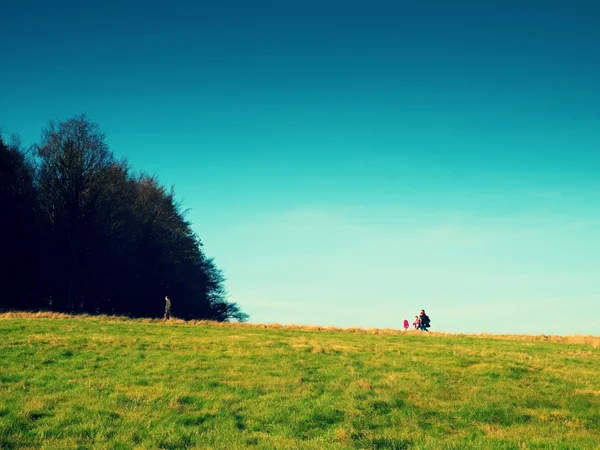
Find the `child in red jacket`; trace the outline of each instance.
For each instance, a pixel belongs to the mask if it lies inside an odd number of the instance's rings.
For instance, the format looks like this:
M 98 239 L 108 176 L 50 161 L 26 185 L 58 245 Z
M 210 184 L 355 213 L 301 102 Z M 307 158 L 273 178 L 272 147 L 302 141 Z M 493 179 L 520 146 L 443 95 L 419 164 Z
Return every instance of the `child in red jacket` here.
M 406 329 L 407 331 L 409 327 L 409 323 L 407 319 L 404 319 L 403 325 L 406 332 Z

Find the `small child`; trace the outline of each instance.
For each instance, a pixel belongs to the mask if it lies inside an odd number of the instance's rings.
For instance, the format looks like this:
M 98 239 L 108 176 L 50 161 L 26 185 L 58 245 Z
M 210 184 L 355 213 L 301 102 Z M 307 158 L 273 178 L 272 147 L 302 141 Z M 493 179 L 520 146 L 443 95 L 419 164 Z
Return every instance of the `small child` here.
M 403 324 L 405 331 L 408 330 L 409 326 L 409 323 L 407 319 L 404 319 Z
M 419 316 L 415 316 L 415 322 L 414 320 L 413 325 L 415 329 L 419 329 L 420 327 L 420 320 Z

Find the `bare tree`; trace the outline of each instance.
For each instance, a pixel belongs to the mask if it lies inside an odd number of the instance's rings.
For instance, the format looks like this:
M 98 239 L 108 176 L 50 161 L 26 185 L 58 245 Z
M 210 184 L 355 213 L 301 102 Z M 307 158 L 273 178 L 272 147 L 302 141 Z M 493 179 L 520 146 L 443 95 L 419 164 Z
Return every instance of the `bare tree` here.
M 37 146 L 37 155 L 40 166 L 38 171 L 39 207 L 43 217 L 48 222 L 51 244 L 47 251 L 54 287 L 52 294 L 54 305 L 69 311 L 78 311 L 84 301 L 84 282 L 85 272 L 90 269 L 89 247 L 85 244 L 91 233 L 98 202 L 105 188 L 104 179 L 106 175 L 106 169 L 114 163 L 114 158 L 105 142 L 105 137 L 96 124 L 88 121 L 84 114 L 59 123 L 51 122 L 43 133 L 41 145 Z

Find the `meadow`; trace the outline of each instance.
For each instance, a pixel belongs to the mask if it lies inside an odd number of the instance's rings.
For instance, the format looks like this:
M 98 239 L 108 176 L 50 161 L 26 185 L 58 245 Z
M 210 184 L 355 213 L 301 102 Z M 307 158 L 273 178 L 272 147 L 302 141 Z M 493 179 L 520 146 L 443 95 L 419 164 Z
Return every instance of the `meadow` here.
M 0 449 L 183 449 L 187 448 L 342 449 L 600 449 L 600 336 L 476 336 L 389 330 L 342 330 L 331 328 L 126 319 L 121 318 L 43 314 L 0 313 Z

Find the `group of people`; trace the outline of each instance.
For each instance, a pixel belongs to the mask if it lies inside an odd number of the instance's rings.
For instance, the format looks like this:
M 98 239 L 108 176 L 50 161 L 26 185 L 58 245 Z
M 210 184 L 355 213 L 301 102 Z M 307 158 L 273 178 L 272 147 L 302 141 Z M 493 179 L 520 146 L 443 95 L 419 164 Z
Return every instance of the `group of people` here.
M 415 319 L 412 325 L 417 330 L 428 331 L 428 328 L 430 328 L 430 317 L 426 314 L 424 310 L 421 310 L 419 315 L 415 316 Z M 403 324 L 405 331 L 409 329 L 410 325 L 408 320 L 405 318 Z
M 418 330 L 427 331 L 430 326 L 430 319 L 423 309 L 421 310 L 419 315 L 415 316 L 413 324 L 414 329 Z M 164 319 L 168 320 L 172 318 L 171 309 L 171 301 L 169 297 L 165 295 L 165 308 Z M 403 325 L 406 332 L 409 328 L 409 321 L 404 318 Z

